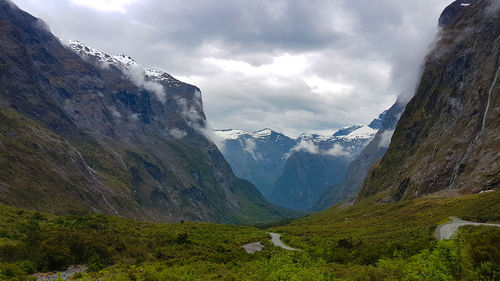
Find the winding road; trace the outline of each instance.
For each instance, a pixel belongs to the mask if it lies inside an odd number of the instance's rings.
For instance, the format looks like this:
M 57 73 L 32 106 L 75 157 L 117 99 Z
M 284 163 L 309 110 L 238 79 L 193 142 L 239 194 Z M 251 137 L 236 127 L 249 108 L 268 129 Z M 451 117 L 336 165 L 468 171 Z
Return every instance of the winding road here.
M 451 220 L 452 218 L 452 222 L 443 224 L 437 227 L 435 234 L 436 237 L 441 240 L 446 239 L 450 239 L 451 236 L 457 231 L 459 227 L 468 225 L 479 226 L 493 226 L 500 227 L 500 224 L 495 224 L 481 223 L 466 221 L 460 219 L 455 217 L 450 217 Z
M 284 244 L 281 240 L 281 235 L 277 233 L 271 233 L 273 232 L 269 233 L 271 237 L 271 241 L 275 246 L 280 247 L 286 250 L 293 251 L 300 251 L 300 250 L 293 248 L 290 247 Z
M 300 250 L 293 248 L 290 247 L 284 244 L 281 240 L 281 235 L 277 233 L 271 233 L 273 232 L 269 233 L 271 237 L 271 243 L 275 246 L 280 247 L 286 250 L 293 251 L 300 251 Z M 248 244 L 242 246 L 248 254 L 252 254 L 258 252 L 262 250 L 264 246 L 260 242 L 257 242 Z

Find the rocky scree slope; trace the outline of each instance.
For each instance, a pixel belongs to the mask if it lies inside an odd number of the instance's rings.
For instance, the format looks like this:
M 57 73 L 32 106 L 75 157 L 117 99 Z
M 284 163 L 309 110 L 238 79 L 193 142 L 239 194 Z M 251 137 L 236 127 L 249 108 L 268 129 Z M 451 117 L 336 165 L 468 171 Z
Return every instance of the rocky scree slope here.
M 497 188 L 500 184 L 500 86 L 498 77 L 500 73 L 500 16 L 498 8 L 494 10 L 496 2 L 478 0 L 465 7 L 451 24 L 442 31 L 441 36 L 434 49 L 427 57 L 420 84 L 414 97 L 407 106 L 398 124 L 387 152 L 381 160 L 371 168 L 359 196 L 361 198 L 384 192 L 388 200 L 397 200 L 408 199 L 439 191 L 448 190 L 461 193 L 472 193 Z
M 70 44 L 71 48 L 62 45 L 43 22 L 22 11 L 9 1 L 0 1 L 0 203 L 59 214 L 76 214 L 93 212 L 154 221 L 190 220 L 229 223 L 249 223 L 278 220 L 289 215 L 288 211 L 269 204 L 253 185 L 246 181 L 236 178 L 219 150 L 205 135 L 206 125 L 199 88 L 178 81 L 164 72 L 142 68 L 127 56 L 109 56 L 76 42 Z

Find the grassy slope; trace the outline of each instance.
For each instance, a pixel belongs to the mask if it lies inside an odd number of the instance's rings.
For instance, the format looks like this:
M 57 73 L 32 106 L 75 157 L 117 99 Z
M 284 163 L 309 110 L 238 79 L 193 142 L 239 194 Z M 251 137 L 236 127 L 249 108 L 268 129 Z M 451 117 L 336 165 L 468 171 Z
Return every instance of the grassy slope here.
M 435 227 L 452 215 L 467 219 L 490 221 L 500 220 L 500 193 L 493 192 L 485 194 L 451 198 L 426 197 L 417 200 L 382 204 L 366 201 L 350 207 L 336 207 L 270 230 L 283 233 L 284 240 L 292 246 L 304 250 L 300 252 L 288 252 L 271 246 L 266 231 L 252 227 L 241 227 L 198 223 L 156 224 L 102 216 L 73 216 L 61 217 L 31 212 L 0 205 L 0 279 L 18 276 L 20 281 L 28 273 L 64 268 L 70 264 L 88 263 L 97 272 L 85 274 L 85 278 L 102 278 L 106 280 L 333 280 L 340 278 L 347 280 L 467 280 L 481 268 L 485 268 L 486 276 L 500 273 L 500 229 L 480 228 L 465 228 L 463 237 L 449 242 L 437 242 L 433 236 Z M 245 254 L 240 245 L 259 240 L 266 246 L 262 252 L 252 255 Z M 409 278 L 416 274 L 427 278 Z
M 96 184 L 90 174 L 82 174 L 86 169 L 86 165 L 80 157 L 79 152 L 92 168 L 99 173 L 99 180 L 118 194 L 120 203 L 115 204 L 122 215 L 132 214 L 135 218 L 148 218 L 144 213 L 144 208 L 155 208 L 147 201 L 152 191 L 143 186 L 135 187 L 132 183 L 131 175 L 103 146 L 84 135 L 66 140 L 40 124 L 13 110 L 1 108 L 0 113 L 0 175 L 0 203 L 58 214 L 84 214 L 92 212 L 92 207 L 102 210 L 107 210 L 89 190 L 89 186 Z M 241 211 L 230 210 L 223 204 L 217 204 L 221 199 L 217 189 L 207 193 L 207 201 L 215 203 L 215 216 L 220 222 L 232 224 L 249 224 L 274 221 L 287 217 L 296 217 L 301 214 L 268 204 L 262 196 L 246 181 L 238 181 L 233 191 L 241 207 Z M 178 163 L 184 163 L 190 167 L 176 165 L 175 169 L 199 171 L 203 179 L 212 181 L 207 186 L 218 187 L 212 174 L 212 167 L 208 166 L 199 156 L 199 152 L 185 145 L 168 143 L 163 140 L 157 140 L 156 146 L 163 149 L 176 151 L 179 161 L 172 161 Z M 144 162 L 162 163 L 156 159 L 151 159 L 145 152 L 133 147 L 121 147 L 108 143 L 116 153 L 124 155 L 122 164 L 133 168 L 145 179 L 153 180 L 144 166 Z M 164 180 L 163 184 L 174 187 L 184 186 L 175 175 L 175 170 L 161 166 Z M 181 201 L 180 206 L 186 213 L 195 214 L 197 210 L 189 206 L 187 202 Z M 135 189 L 140 189 L 144 192 L 134 198 Z M 143 206 L 139 206 L 137 202 L 143 200 Z M 159 221 L 166 221 L 160 217 Z
M 289 224 L 272 228 L 273 231 L 282 233 L 286 240 L 291 246 L 304 249 L 312 254 L 327 257 L 329 251 L 333 250 L 340 239 L 352 239 L 354 244 L 361 242 L 374 245 L 381 244 L 392 247 L 386 251 L 389 256 L 393 254 L 390 250 L 400 249 L 409 251 L 408 255 L 419 251 L 435 242 L 433 235 L 436 227 L 441 223 L 448 220 L 448 216 L 456 216 L 466 220 L 481 221 L 500 221 L 500 192 L 496 192 L 447 198 L 436 195 L 413 200 L 388 203 L 376 203 L 376 198 L 367 199 L 348 207 L 342 205 L 296 220 Z

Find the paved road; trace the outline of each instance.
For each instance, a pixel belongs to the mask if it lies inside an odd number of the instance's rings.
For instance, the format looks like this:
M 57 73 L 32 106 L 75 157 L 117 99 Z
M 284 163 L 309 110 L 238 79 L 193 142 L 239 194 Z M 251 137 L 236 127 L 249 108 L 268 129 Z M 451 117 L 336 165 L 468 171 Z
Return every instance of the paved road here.
M 461 220 L 461 219 L 454 217 L 450 217 L 451 220 L 452 218 L 452 222 L 443 224 L 437 227 L 435 234 L 436 237 L 441 240 L 445 239 L 449 239 L 458 229 L 459 227 L 467 225 L 480 226 L 480 225 L 487 226 L 493 226 L 500 227 L 500 224 L 493 224 L 479 223 Z
M 281 235 L 277 233 L 269 233 L 271 237 L 271 241 L 275 246 L 280 247 L 286 250 L 293 251 L 300 251 L 300 250 L 292 248 L 284 244 L 280 239 L 280 237 Z

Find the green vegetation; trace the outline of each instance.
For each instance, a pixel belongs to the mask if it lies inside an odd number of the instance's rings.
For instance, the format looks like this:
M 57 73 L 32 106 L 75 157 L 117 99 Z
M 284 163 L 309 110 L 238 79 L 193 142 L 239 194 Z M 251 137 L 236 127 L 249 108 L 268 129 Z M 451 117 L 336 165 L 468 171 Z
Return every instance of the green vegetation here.
M 56 214 L 72 214 L 79 215 L 90 214 L 96 210 L 113 215 L 114 209 L 130 218 L 159 221 L 167 221 L 173 217 L 182 217 L 200 221 L 200 213 L 204 215 L 202 219 L 230 224 L 251 224 L 259 222 L 268 222 L 291 217 L 298 217 L 301 213 L 270 205 L 251 183 L 236 179 L 220 157 L 217 165 L 226 166 L 221 168 L 220 172 L 228 175 L 226 180 L 222 181 L 215 176 L 214 163 L 199 146 L 160 138 L 153 136 L 148 136 L 154 143 L 151 149 L 130 145 L 123 145 L 112 139 L 97 141 L 87 134 L 77 130 L 62 134 L 51 131 L 46 126 L 11 109 L 0 107 L 0 185 L 2 189 L 0 196 L 0 203 Z M 108 196 L 105 201 L 96 191 L 95 187 Z M 176 204 L 177 208 L 167 209 L 170 204 Z M 162 200 L 166 204 L 157 204 L 156 200 Z M 94 175 L 94 171 L 100 175 L 97 180 Z M 230 195 L 226 195 L 225 189 L 229 190 Z M 181 199 L 174 202 L 174 198 Z
M 463 227 L 454 239 L 447 241 L 437 241 L 433 236 L 434 228 L 452 214 L 469 220 L 490 221 L 500 220 L 500 197 L 496 191 L 486 194 L 449 198 L 427 197 L 416 200 L 391 203 L 377 203 L 373 201 L 364 201 L 352 206 L 341 206 L 286 224 L 272 227 L 272 231 L 282 233 L 283 241 L 303 251 L 290 252 L 271 246 L 267 230 L 246 226 L 231 226 L 201 223 L 156 224 L 99 215 L 79 216 L 56 216 L 27 211 L 0 205 L 0 280 L 30 280 L 32 273 L 62 270 L 73 264 L 86 264 L 89 272 L 74 274 L 74 280 L 363 280 L 500 280 L 500 229 L 489 227 Z M 263 251 L 249 255 L 240 246 L 260 240 L 265 246 Z

